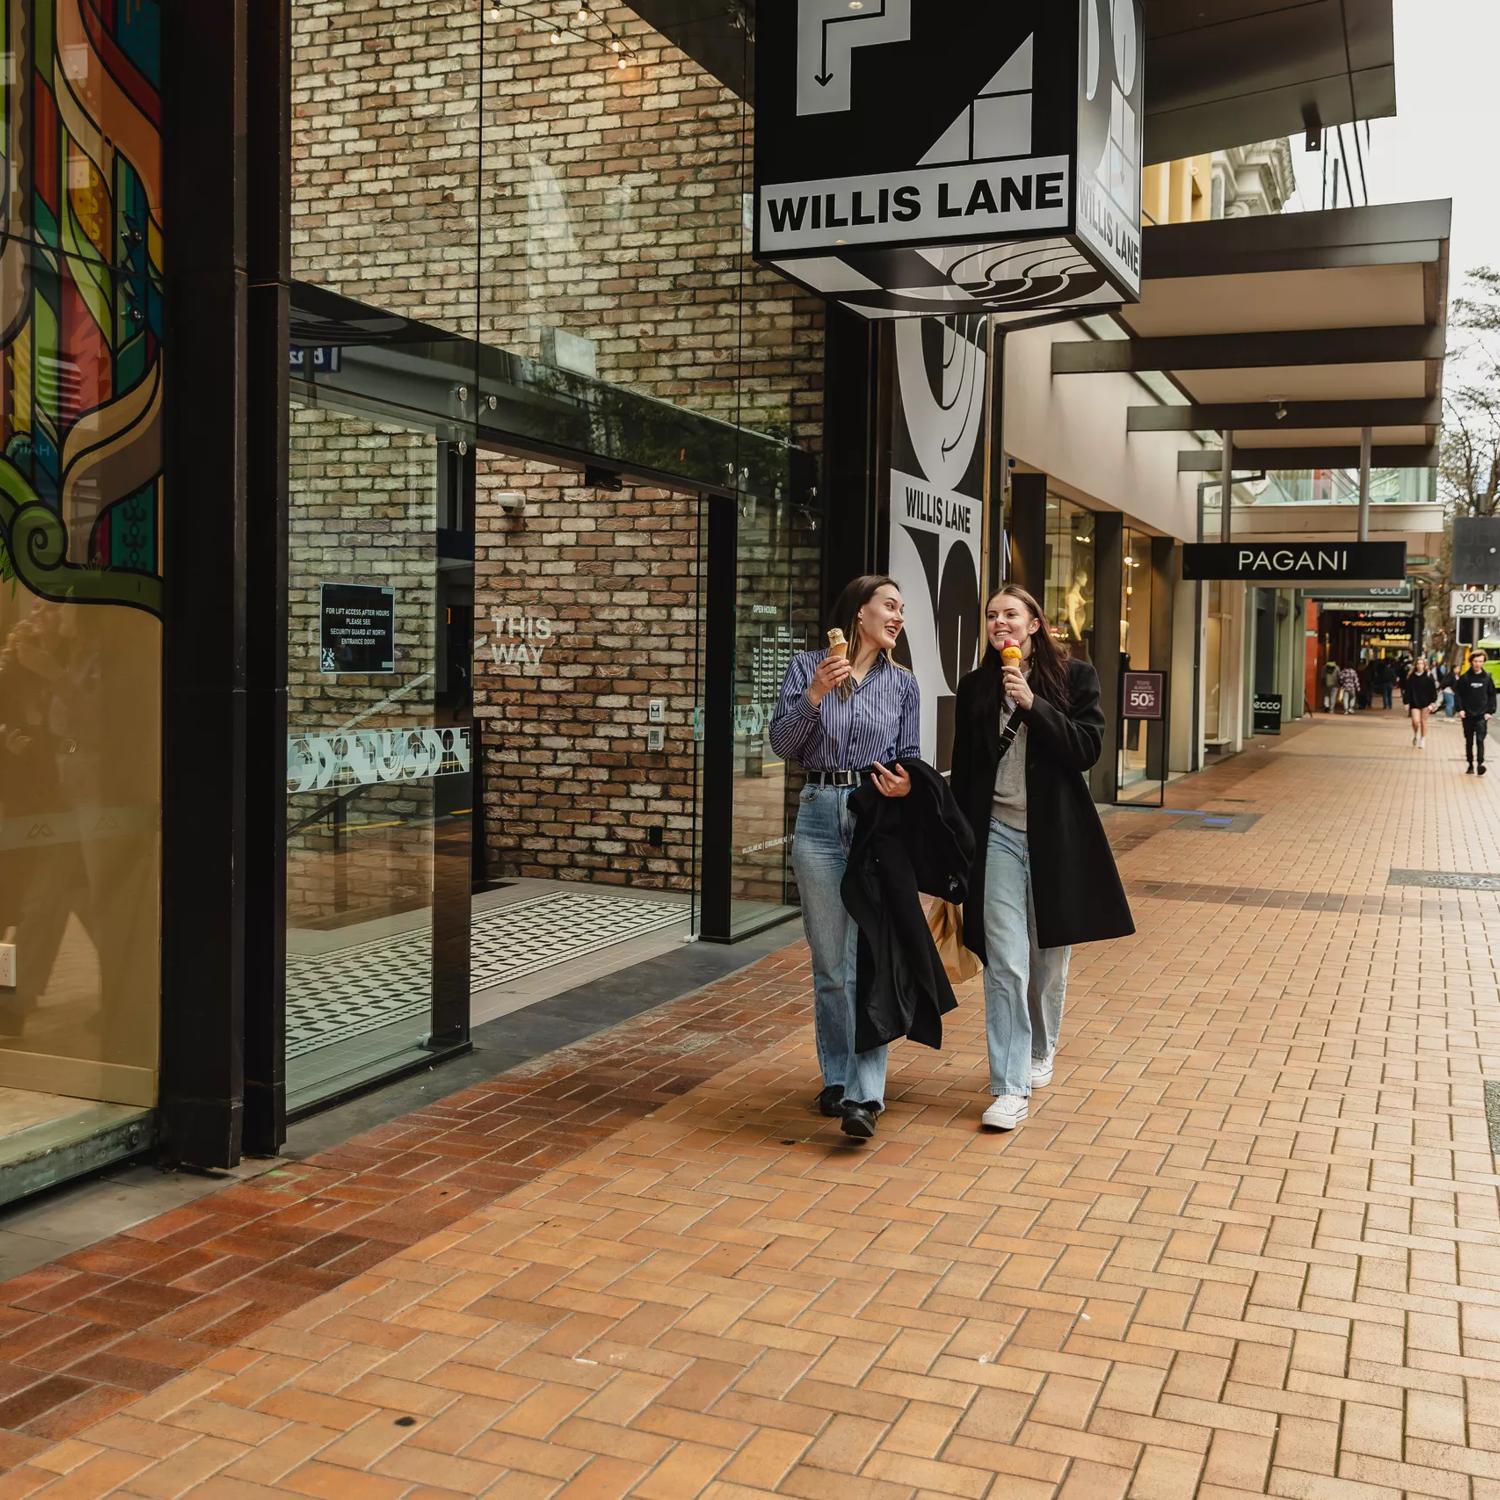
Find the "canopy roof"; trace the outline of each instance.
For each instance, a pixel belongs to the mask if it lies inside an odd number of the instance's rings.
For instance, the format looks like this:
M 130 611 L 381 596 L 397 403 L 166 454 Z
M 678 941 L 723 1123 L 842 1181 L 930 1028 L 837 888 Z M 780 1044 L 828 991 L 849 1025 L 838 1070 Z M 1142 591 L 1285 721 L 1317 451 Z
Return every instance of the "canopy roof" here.
M 1438 201 L 1147 228 L 1143 236 L 1144 278 L 1141 301 L 1114 314 L 1129 338 L 1064 341 L 1053 346 L 1054 374 L 1163 371 L 1189 400 L 1187 405 L 1142 405 L 1128 409 L 1130 430 L 1233 433 L 1237 469 L 1358 467 L 1362 428 L 1372 428 L 1373 464 L 1384 467 L 1427 467 L 1436 463 L 1445 350 L 1450 202 Z M 1217 470 L 1220 457 L 1199 449 L 1181 456 L 1184 470 Z
M 1167 161 L 1232 146 L 1302 134 L 1311 126 L 1331 127 L 1396 113 L 1392 0 L 1145 0 L 1147 96 L 1145 147 L 1146 162 Z M 631 8 L 740 96 L 749 99 L 753 91 L 755 0 L 632 0 Z

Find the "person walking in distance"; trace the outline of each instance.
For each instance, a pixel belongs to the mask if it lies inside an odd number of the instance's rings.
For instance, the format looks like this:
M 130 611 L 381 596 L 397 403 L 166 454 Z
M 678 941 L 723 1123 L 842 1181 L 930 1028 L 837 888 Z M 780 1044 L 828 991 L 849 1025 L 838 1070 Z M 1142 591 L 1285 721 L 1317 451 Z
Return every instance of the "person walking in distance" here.
M 1412 742 L 1413 748 L 1425 749 L 1425 732 L 1431 711 L 1438 698 L 1437 678 L 1429 667 L 1427 657 L 1419 656 L 1403 687 L 1403 699 L 1409 713 L 1413 735 Z
M 1028 1117 L 1030 1093 L 1052 1082 L 1072 945 L 1131 934 L 1135 929 L 1110 848 L 1084 776 L 1101 755 L 1105 728 L 1098 677 L 1092 664 L 1063 656 L 1038 603 L 1026 590 L 1008 585 L 987 602 L 985 620 L 988 648 L 979 667 L 959 681 L 951 788 L 976 837 L 964 909 L 964 944 L 983 960 L 990 1102 L 981 1119 L 985 1129 L 1012 1130 Z
M 1339 681 L 1344 715 L 1348 715 L 1354 711 L 1360 688 L 1358 672 L 1354 666 L 1346 665 L 1340 670 Z
M 1497 711 L 1497 686 L 1486 669 L 1487 653 L 1480 647 L 1471 653 L 1468 669 L 1455 680 L 1453 687 L 1464 732 L 1467 765 L 1466 774 L 1486 775 L 1484 756 L 1488 722 Z
M 1323 668 L 1323 701 L 1325 713 L 1333 714 L 1339 696 L 1340 688 L 1340 670 L 1336 662 L 1330 658 Z
M 858 929 L 840 894 L 856 824 L 849 806 L 852 793 L 867 780 L 885 797 L 908 796 L 912 778 L 894 762 L 920 756 L 920 694 L 916 677 L 891 655 L 905 624 L 900 586 L 890 577 L 869 575 L 853 579 L 835 604 L 829 647 L 796 654 L 789 663 L 769 732 L 771 748 L 784 759 L 798 761 L 808 778 L 799 798 L 792 854 L 812 963 L 814 991 L 814 1029 L 823 1084 L 816 1106 L 825 1117 L 841 1119 L 845 1134 L 867 1140 L 884 1105 L 887 1048 L 855 1052 Z

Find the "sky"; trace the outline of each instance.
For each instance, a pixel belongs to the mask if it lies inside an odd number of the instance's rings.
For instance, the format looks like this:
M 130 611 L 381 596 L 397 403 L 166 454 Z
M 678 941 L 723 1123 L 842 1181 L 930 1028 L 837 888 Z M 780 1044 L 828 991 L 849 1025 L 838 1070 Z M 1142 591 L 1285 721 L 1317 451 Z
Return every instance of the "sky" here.
M 1451 249 L 1450 297 L 1464 295 L 1464 274 L 1475 265 L 1500 265 L 1500 85 L 1495 63 L 1500 54 L 1500 0 L 1394 0 L 1397 117 L 1371 123 L 1371 148 L 1366 161 L 1371 203 L 1453 198 L 1454 213 Z M 1323 170 L 1320 156 L 1303 152 L 1300 138 L 1293 141 L 1300 195 L 1288 208 L 1320 208 Z

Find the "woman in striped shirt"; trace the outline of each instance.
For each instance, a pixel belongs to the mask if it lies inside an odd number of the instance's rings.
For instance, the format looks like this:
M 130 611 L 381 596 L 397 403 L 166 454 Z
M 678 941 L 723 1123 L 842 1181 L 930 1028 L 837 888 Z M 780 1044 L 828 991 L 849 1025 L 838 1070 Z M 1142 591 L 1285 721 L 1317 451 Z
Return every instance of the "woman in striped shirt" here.
M 920 755 L 920 697 L 916 677 L 895 662 L 892 653 L 905 623 L 900 588 L 890 577 L 869 575 L 854 579 L 839 598 L 832 617 L 849 642 L 847 657 L 822 649 L 797 654 L 790 662 L 769 733 L 772 749 L 785 760 L 797 760 L 808 777 L 799 802 L 792 856 L 812 960 L 815 1033 L 823 1083 L 816 1105 L 825 1117 L 841 1117 L 844 1134 L 868 1140 L 884 1107 L 886 1048 L 854 1052 L 858 929 L 842 903 L 841 888 L 855 827 L 848 799 L 866 778 L 886 797 L 906 796 L 912 787 L 909 776 L 894 762 Z

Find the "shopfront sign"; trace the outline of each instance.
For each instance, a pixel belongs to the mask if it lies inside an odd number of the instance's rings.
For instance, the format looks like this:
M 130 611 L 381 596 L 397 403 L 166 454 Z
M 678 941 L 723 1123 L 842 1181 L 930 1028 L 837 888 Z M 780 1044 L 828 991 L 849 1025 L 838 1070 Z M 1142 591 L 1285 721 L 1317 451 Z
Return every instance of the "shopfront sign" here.
M 1500 590 L 1486 589 L 1471 590 L 1453 590 L 1451 596 L 1453 616 L 1457 618 L 1476 618 L 1487 619 L 1500 617 Z
M 1122 689 L 1122 715 L 1125 719 L 1155 721 L 1164 718 L 1166 695 L 1166 676 L 1165 672 L 1128 671 L 1124 673 Z
M 320 588 L 320 670 L 321 675 L 386 674 L 395 671 L 395 597 L 393 588 L 341 583 L 323 583 Z
M 1404 579 L 1406 568 L 1406 542 L 1308 542 L 1300 540 L 1260 540 L 1242 543 L 1186 544 L 1183 549 L 1183 577 L 1188 580 L 1232 580 L 1281 584 L 1343 580 Z
M 1254 734 L 1279 735 L 1282 731 L 1283 695 L 1257 693 L 1252 696 L 1252 710 L 1253 730 Z
M 902 582 L 906 627 L 897 650 L 921 683 L 921 757 L 945 772 L 951 765 L 956 690 L 959 680 L 976 664 L 980 647 L 981 577 L 987 374 L 987 335 L 982 316 L 903 321 L 893 329 L 895 354 L 890 377 L 894 385 L 890 434 L 888 571 Z
M 781 0 L 757 13 L 755 254 L 785 275 L 871 317 L 988 311 L 1023 319 L 1048 309 L 1111 306 L 1138 298 L 1141 278 L 1140 194 L 1144 107 L 1142 0 L 1051 0 L 1047 5 L 1013 6 L 979 0 Z

